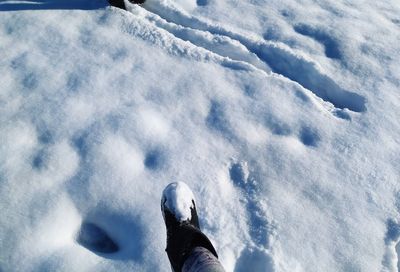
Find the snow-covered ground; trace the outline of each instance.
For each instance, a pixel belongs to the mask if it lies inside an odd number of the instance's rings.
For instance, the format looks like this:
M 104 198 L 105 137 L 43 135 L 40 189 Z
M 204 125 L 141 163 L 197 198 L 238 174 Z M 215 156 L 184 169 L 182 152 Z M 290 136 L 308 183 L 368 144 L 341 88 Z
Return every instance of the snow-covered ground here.
M 203 229 L 213 242 L 227 271 L 398 271 L 396 247 L 400 234 L 400 3 L 396 0 L 379 1 L 275 0 L 149 0 L 141 6 L 128 5 L 128 11 L 110 7 L 105 0 L 7 0 L 0 2 L 0 271 L 171 271 L 164 251 L 166 235 L 160 208 L 160 197 L 165 186 L 174 181 L 185 181 L 194 192 Z

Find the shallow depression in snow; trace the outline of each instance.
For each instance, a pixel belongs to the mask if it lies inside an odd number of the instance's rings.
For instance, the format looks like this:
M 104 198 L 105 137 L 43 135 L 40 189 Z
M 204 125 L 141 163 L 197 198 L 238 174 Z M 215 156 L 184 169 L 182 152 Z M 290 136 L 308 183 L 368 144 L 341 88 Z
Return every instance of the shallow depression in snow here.
M 347 1 L 294 3 L 287 1 L 148 0 L 144 5 L 127 5 L 128 11 L 110 7 L 106 0 L 40 1 L 7 1 L 0 2 L 0 206 L 0 271 L 171 271 L 165 251 L 166 234 L 160 206 L 164 188 L 172 181 L 185 181 L 191 190 L 179 183 L 164 190 L 165 204 L 182 220 L 189 218 L 195 196 L 201 228 L 214 243 L 226 271 L 397 271 L 399 256 L 399 147 L 398 66 L 399 8 L 395 1 L 352 3 Z

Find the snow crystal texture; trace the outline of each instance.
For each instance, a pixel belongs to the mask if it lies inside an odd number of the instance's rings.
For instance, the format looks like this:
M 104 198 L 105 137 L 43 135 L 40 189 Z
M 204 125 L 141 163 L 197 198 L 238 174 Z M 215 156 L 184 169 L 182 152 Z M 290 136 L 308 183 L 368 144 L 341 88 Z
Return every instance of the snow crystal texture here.
M 227 272 L 332 271 L 397 271 L 399 266 L 400 238 L 400 64 L 400 6 L 397 0 L 378 1 L 276 0 L 267 1 L 207 0 L 148 0 L 142 5 L 131 5 L 126 1 L 127 10 L 110 7 L 106 0 L 0 0 L 0 271 L 171 271 L 165 249 L 166 234 L 160 207 L 160 198 L 169 181 L 184 180 L 195 194 L 201 227 L 213 242 Z

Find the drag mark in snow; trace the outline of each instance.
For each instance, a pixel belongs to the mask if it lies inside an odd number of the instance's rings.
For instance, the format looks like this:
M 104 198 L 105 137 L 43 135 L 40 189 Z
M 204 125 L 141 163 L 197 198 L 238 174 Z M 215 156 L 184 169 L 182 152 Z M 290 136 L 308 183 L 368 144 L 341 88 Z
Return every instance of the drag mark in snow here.
M 147 13 L 147 19 L 154 23 L 158 27 L 168 32 L 178 39 L 189 42 L 195 46 L 206 50 L 222 58 L 228 58 L 232 61 L 241 62 L 255 67 L 263 71 L 271 72 L 270 71 L 269 67 L 253 53 L 248 51 L 248 49 L 239 42 L 226 35 L 213 34 L 200 29 L 192 28 L 177 24 L 174 22 L 169 22 L 158 15 L 154 13 Z M 222 64 L 232 64 L 228 62 Z
M 272 71 L 285 77 L 299 84 L 304 88 L 310 91 L 323 100 L 331 103 L 338 109 L 348 109 L 355 112 L 366 112 L 366 99 L 362 96 L 352 92 L 343 89 L 332 79 L 321 72 L 316 63 L 310 60 L 308 60 L 294 53 L 287 47 L 282 46 L 278 44 L 268 43 L 264 43 L 254 48 L 254 52 L 271 67 Z
M 328 58 L 335 59 L 341 59 L 342 55 L 339 49 L 339 45 L 337 41 L 324 31 L 320 29 L 314 28 L 310 26 L 304 24 L 294 25 L 294 30 L 298 33 L 304 36 L 306 36 L 314 39 L 325 47 L 325 54 Z
M 268 252 L 271 247 L 273 235 L 273 227 L 267 218 L 264 204 L 260 195 L 257 182 L 248 168 L 247 162 L 236 162 L 232 164 L 229 170 L 230 178 L 234 185 L 238 188 L 241 193 L 242 197 L 241 201 L 245 204 L 248 216 L 249 223 L 247 224 L 250 226 L 249 233 L 252 243 L 243 250 L 236 264 L 235 270 L 236 272 L 247 271 L 249 267 L 256 268 L 255 271 L 274 271 L 274 266 L 273 261 Z
M 385 238 L 386 250 L 382 263 L 385 269 L 384 271 L 400 271 L 400 258 L 399 260 L 400 254 L 400 224 L 392 219 L 388 219 L 386 225 L 387 229 Z
M 299 84 L 304 88 L 310 91 L 323 100 L 329 102 L 335 106 L 337 110 L 342 109 L 348 109 L 355 112 L 366 112 L 366 99 L 362 96 L 356 93 L 343 89 L 331 78 L 327 75 L 323 73 L 316 63 L 296 53 L 290 48 L 284 44 L 270 41 L 266 41 L 254 37 L 250 38 L 243 34 L 236 33 L 219 25 L 212 25 L 197 18 L 183 13 L 175 8 L 147 2 L 143 6 L 149 13 L 144 16 L 158 27 L 162 28 L 181 40 L 188 41 L 196 46 L 200 47 L 218 55 L 236 61 L 244 62 L 260 70 L 270 73 L 271 71 Z M 320 42 L 324 42 L 328 52 L 327 54 L 332 57 L 338 57 L 338 50 L 336 44 L 332 38 L 329 38 L 321 32 L 315 31 L 306 32 L 304 28 L 298 30 L 311 35 Z M 341 115 L 333 114 L 337 117 L 341 118 Z

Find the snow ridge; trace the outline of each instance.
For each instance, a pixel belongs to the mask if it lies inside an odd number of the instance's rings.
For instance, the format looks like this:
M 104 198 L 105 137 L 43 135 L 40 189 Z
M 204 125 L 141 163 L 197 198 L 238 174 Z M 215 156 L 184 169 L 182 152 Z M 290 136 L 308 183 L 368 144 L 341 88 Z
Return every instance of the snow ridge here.
M 0 267 L 0 271 L 170 271 L 168 259 L 164 251 L 166 234 L 160 208 L 160 196 L 169 180 L 185 180 L 196 192 L 201 227 L 214 244 L 227 272 L 260 271 L 399 271 L 400 236 L 399 189 L 400 164 L 398 74 L 399 9 L 394 0 L 380 2 L 310 1 L 300 4 L 290 1 L 148 0 L 145 5 L 130 7 L 130 12 L 106 6 L 107 0 L 40 0 L 22 1 L 0 1 L 0 75 Z M 191 206 L 191 196 L 180 209 L 187 211 Z
M 148 12 L 138 11 L 141 7 L 137 5 L 128 5 L 130 11 L 136 14 L 141 13 L 151 22 L 180 39 L 191 43 L 223 57 L 247 63 L 255 67 L 268 73 L 272 72 L 293 81 L 323 100 L 332 104 L 336 109 L 332 111 L 334 115 L 341 118 L 348 119 L 346 115 L 342 113 L 342 109 L 348 109 L 355 112 L 366 112 L 366 99 L 362 96 L 356 93 L 343 89 L 331 78 L 328 75 L 324 74 L 316 63 L 306 57 L 292 51 L 289 47 L 284 44 L 271 41 L 267 41 L 254 37 L 250 37 L 228 30 L 220 25 L 212 25 L 195 17 L 188 15 L 172 6 L 163 5 L 163 3 L 156 3 L 150 2 L 144 4 L 143 7 Z M 337 49 L 332 45 L 333 41 L 326 34 L 311 30 L 297 25 L 297 31 L 301 33 L 316 37 L 316 39 L 325 43 L 328 52 L 327 57 L 338 56 Z

